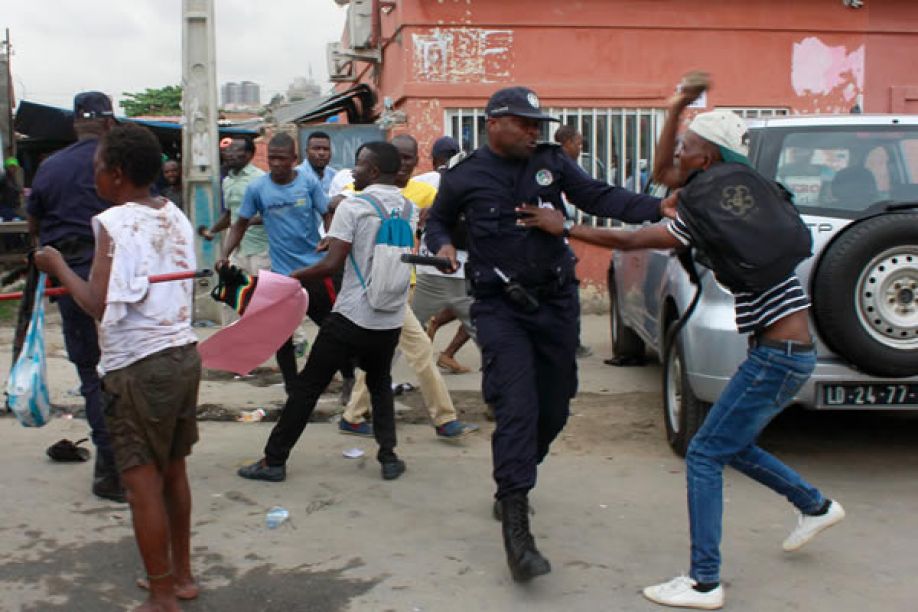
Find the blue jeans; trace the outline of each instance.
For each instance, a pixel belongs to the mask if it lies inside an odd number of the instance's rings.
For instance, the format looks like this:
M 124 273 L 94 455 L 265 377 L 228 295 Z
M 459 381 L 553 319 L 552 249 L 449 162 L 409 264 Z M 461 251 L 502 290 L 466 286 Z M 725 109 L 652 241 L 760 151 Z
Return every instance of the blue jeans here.
M 729 465 L 784 496 L 803 513 L 817 512 L 825 501 L 823 495 L 794 471 L 770 454 L 755 445 L 755 441 L 771 420 L 781 412 L 809 377 L 815 365 L 815 352 L 788 354 L 783 350 L 765 347 L 756 347 L 749 350 L 747 358 L 729 382 L 690 444 L 686 457 L 686 466 L 691 544 L 691 577 L 700 582 L 719 582 L 720 552 L 723 507 L 722 494 L 724 465 Z

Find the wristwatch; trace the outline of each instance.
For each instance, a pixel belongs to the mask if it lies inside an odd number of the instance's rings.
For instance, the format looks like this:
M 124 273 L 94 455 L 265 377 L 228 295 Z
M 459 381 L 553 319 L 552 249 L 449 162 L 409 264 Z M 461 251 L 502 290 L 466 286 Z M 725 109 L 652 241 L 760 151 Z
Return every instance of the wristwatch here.
M 561 236 L 564 238 L 569 238 L 571 229 L 575 226 L 575 222 L 569 219 L 565 219 L 563 223 Z

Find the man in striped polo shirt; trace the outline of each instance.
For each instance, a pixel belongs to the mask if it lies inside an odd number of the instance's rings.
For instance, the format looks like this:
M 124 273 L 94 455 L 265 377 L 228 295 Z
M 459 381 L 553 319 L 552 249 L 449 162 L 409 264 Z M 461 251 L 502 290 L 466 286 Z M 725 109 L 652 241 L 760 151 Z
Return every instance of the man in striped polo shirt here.
M 748 356 L 728 383 L 689 446 L 686 461 L 691 543 L 691 566 L 689 574 L 643 590 L 649 600 L 669 606 L 715 610 L 723 606 L 724 596 L 719 574 L 723 503 L 722 499 L 723 469 L 727 464 L 786 497 L 800 512 L 798 524 L 782 545 L 786 552 L 796 551 L 823 530 L 844 519 L 844 510 L 786 465 L 754 444 L 769 422 L 786 407 L 806 381 L 815 367 L 816 356 L 808 322 L 809 301 L 795 273 L 791 272 L 769 289 L 755 293 L 734 291 L 737 327 L 740 333 L 751 334 Z M 573 225 L 556 210 L 522 206 L 520 224 L 602 246 L 623 250 L 685 248 L 697 241 L 678 212 L 691 195 L 691 180 L 718 163 L 739 163 L 749 166 L 745 124 L 740 117 L 724 110 L 700 114 L 691 123 L 677 151 L 674 142 L 681 114 L 701 91 L 679 94 L 674 98 L 656 150 L 654 179 L 671 187 L 686 187 L 681 194 L 672 196 L 663 206 L 671 220 L 633 232 Z M 717 202 L 696 202 L 694 206 L 714 206 Z M 671 210 L 678 197 L 679 207 Z

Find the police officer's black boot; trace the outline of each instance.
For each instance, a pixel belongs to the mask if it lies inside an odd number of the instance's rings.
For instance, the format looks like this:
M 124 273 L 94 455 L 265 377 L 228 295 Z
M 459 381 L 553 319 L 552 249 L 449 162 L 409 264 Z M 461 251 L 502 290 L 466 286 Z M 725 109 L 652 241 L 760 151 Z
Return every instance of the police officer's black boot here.
M 116 467 L 113 461 L 104 459 L 102 452 L 97 449 L 94 470 L 92 493 L 99 497 L 120 503 L 126 503 L 126 496 Z
M 549 562 L 537 549 L 530 531 L 529 522 L 528 501 L 525 494 L 511 494 L 501 499 L 502 528 L 509 569 L 515 582 L 525 582 L 533 578 L 551 572 L 551 567 Z

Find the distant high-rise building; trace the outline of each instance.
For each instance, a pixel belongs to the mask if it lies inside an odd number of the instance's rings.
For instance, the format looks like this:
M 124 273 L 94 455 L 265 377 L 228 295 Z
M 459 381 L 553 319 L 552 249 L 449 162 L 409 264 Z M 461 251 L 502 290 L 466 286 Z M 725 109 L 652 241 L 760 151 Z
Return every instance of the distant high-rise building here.
M 308 79 L 304 77 L 295 77 L 292 83 L 288 86 L 287 95 L 287 100 L 292 101 L 303 100 L 320 96 L 321 94 L 321 88 L 311 77 Z
M 225 108 L 242 107 L 257 107 L 261 105 L 260 96 L 260 86 L 256 83 L 249 81 L 242 81 L 241 83 L 233 82 L 224 83 L 221 89 L 222 106 Z
M 241 92 L 242 104 L 250 106 L 260 106 L 261 102 L 260 97 L 260 86 L 256 83 L 249 81 L 243 81 L 241 84 Z

